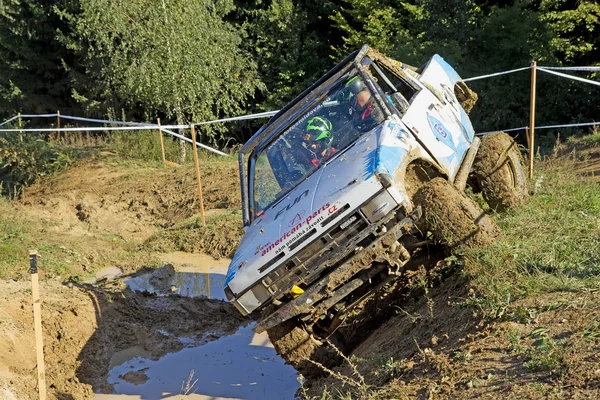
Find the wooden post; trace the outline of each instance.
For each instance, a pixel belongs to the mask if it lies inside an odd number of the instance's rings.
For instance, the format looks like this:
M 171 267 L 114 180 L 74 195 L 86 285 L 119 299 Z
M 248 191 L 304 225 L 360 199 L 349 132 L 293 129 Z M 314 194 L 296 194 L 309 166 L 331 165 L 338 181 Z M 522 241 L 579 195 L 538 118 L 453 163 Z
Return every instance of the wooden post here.
M 163 166 L 166 167 L 166 159 L 165 154 L 164 139 L 162 134 L 162 130 L 160 129 L 161 121 L 160 123 L 160 118 L 157 118 L 157 124 L 159 127 L 158 131 L 160 139 L 161 149 L 162 154 Z
M 32 291 L 35 335 L 37 359 L 38 382 L 39 396 L 40 400 L 46 400 L 46 388 L 45 371 L 43 347 L 43 337 L 41 315 L 41 308 L 38 277 L 37 258 L 37 250 L 30 250 L 30 270 L 32 285 Z
M 531 85 L 530 110 L 530 123 L 529 127 L 530 131 L 529 150 L 529 178 L 533 180 L 533 168 L 535 148 L 534 141 L 535 119 L 536 88 L 536 80 L 537 62 L 532 60 Z
M 203 202 L 202 191 L 201 180 L 199 168 L 199 164 L 197 150 L 196 137 L 196 133 L 194 125 L 191 125 L 192 141 L 193 146 L 194 158 L 198 188 L 198 194 L 200 206 L 200 210 L 202 222 L 203 226 L 205 226 L 205 218 Z
M 20 130 L 22 127 L 22 123 L 21 114 L 19 111 L 18 116 L 18 126 Z M 22 131 L 20 131 L 20 133 L 19 138 L 21 142 L 23 142 Z
M 57 143 L 60 142 L 61 133 L 60 130 L 60 110 L 57 110 L 57 129 L 60 131 L 57 131 Z
M 530 136 L 529 127 L 527 126 L 526 125 L 525 130 L 527 145 L 528 150 L 530 147 L 530 138 L 529 134 Z

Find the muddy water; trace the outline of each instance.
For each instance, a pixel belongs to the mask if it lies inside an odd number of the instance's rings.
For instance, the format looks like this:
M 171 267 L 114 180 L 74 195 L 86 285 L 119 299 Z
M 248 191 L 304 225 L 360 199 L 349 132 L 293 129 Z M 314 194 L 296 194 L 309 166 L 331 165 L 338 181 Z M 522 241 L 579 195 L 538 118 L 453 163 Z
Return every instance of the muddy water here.
M 158 294 L 177 294 L 190 297 L 199 297 L 204 296 L 208 298 L 225 300 L 223 288 L 230 259 L 224 259 L 216 260 L 206 255 L 181 252 L 174 252 L 162 256 L 161 260 L 167 264 L 173 265 L 174 271 L 163 276 L 158 281 L 155 274 L 150 274 L 139 276 L 127 280 L 124 282 L 134 290 Z
M 298 375 L 293 368 L 285 364 L 272 347 L 266 335 L 257 335 L 252 330 L 252 326 L 246 326 L 239 329 L 234 335 L 226 336 L 198 347 L 186 348 L 179 352 L 167 355 L 155 362 L 138 355 L 111 369 L 107 382 L 114 385 L 115 395 L 97 395 L 97 400 L 118 399 L 164 399 L 172 396 L 176 398 L 205 399 L 292 399 L 299 386 Z M 193 377 L 191 381 L 195 383 L 187 396 L 181 396 L 182 388 L 193 370 Z M 136 352 L 134 348 L 129 356 Z
M 114 388 L 114 395 L 96 394 L 97 400 L 160 399 L 249 399 L 292 399 L 300 385 L 297 372 L 277 355 L 266 334 L 255 334 L 250 325 L 238 330 L 235 334 L 221 337 L 216 340 L 200 342 L 184 337 L 177 338 L 186 346 L 182 351 L 168 354 L 156 361 L 150 360 L 146 351 L 140 347 L 129 348 L 112 356 L 108 381 Z M 178 252 L 164 255 L 161 261 L 173 265 L 151 274 L 130 278 L 124 282 L 134 290 L 146 291 L 160 295 L 178 294 L 193 297 L 204 296 L 214 299 L 224 299 L 223 287 L 229 260 L 215 260 L 206 256 Z M 184 395 L 188 381 L 194 386 Z M 193 370 L 193 379 L 188 379 Z

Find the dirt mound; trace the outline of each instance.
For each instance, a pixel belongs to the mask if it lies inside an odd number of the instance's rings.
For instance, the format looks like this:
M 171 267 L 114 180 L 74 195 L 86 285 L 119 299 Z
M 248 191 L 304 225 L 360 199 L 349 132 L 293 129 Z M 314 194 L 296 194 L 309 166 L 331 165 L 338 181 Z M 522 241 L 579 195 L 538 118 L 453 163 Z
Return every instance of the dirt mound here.
M 177 351 L 184 347 L 178 338 L 184 336 L 200 342 L 214 338 L 214 332 L 233 333 L 241 324 L 248 322 L 231 305 L 218 300 L 187 298 L 177 296 L 159 297 L 133 293 L 119 281 L 113 281 L 102 287 L 67 287 L 54 282 L 44 282 L 41 289 L 46 375 L 50 398 L 62 398 L 67 394 L 77 399 L 92 398 L 94 392 L 110 393 L 111 388 L 107 383 L 107 376 L 114 354 L 133 347 L 140 348 L 152 359 L 157 359 L 167 353 Z M 28 282 L 0 281 L 0 390 L 11 392 L 18 398 L 37 398 L 37 381 L 33 319 L 31 309 L 31 294 Z
M 199 212 L 195 175 L 192 166 L 177 168 L 138 168 L 134 166 L 114 165 L 98 159 L 83 163 L 54 178 L 29 187 L 22 202 L 28 215 L 49 222 L 53 231 L 90 235 L 94 232 L 118 235 L 127 239 L 144 240 L 160 228 L 169 227 Z M 237 164 L 230 162 L 212 162 L 201 164 L 204 203 L 205 209 L 237 210 L 241 208 Z
M 185 223 L 166 229 L 158 231 L 145 241 L 142 247 L 147 250 L 164 252 L 181 251 L 193 253 L 205 253 L 217 259 L 224 257 L 232 258 L 235 251 L 244 233 L 241 214 L 234 212 L 224 211 L 217 213 L 213 212 L 208 214 L 206 218 L 206 226 L 202 225 L 199 218 L 189 223 Z

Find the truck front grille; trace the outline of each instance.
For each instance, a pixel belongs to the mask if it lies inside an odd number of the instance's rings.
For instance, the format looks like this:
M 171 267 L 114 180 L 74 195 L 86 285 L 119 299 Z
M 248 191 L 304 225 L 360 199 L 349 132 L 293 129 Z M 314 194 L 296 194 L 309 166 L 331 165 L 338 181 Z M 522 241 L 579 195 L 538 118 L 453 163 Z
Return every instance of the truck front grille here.
M 335 265 L 350 252 L 354 251 L 357 244 L 370 234 L 369 223 L 359 210 L 340 221 L 326 233 L 311 243 L 287 262 L 274 270 L 262 279 L 262 283 L 271 294 L 273 298 L 278 298 L 287 293 L 293 285 L 309 285 L 320 277 L 327 268 Z M 349 205 L 345 205 L 340 211 L 349 209 Z M 296 247 L 300 244 L 296 242 L 292 245 Z M 325 220 L 322 224 L 329 222 Z

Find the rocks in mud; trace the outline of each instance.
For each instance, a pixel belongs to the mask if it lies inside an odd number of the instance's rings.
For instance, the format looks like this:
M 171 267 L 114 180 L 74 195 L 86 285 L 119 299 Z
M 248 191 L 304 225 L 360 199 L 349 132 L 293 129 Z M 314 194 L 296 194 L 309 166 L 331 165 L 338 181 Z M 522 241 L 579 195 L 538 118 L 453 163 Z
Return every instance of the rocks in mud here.
M 175 270 L 172 264 L 167 264 L 162 267 L 155 270 L 151 275 L 149 280 L 150 284 L 154 287 L 160 292 L 164 293 L 168 293 L 171 291 L 172 281 L 175 274 Z
M 82 222 L 89 222 L 90 214 L 90 210 L 87 206 L 82 203 L 78 203 L 75 207 L 77 211 L 76 215 L 78 219 Z
M 124 380 L 132 384 L 137 385 L 143 384 L 147 382 L 149 378 L 148 377 L 143 371 L 130 371 L 123 375 L 120 375 L 119 378 Z

